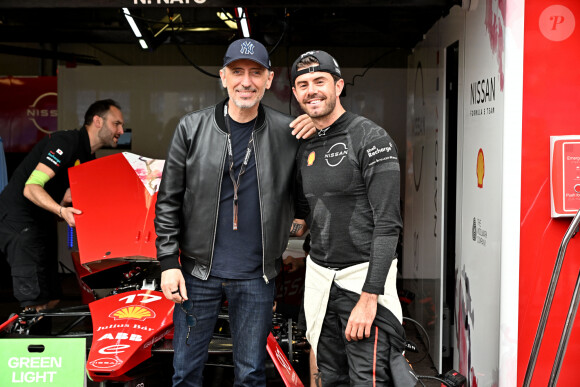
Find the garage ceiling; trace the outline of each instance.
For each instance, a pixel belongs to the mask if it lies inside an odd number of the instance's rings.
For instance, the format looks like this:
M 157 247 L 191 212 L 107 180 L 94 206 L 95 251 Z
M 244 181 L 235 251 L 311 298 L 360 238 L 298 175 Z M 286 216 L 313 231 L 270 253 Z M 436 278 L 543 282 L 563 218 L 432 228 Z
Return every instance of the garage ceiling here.
M 366 1 L 362 0 L 306 1 L 291 0 L 286 2 L 272 1 L 265 5 L 260 1 L 233 2 L 228 0 L 207 0 L 202 4 L 197 4 L 198 0 L 1 0 L 0 5 L 0 52 L 18 55 L 19 43 L 45 43 L 58 50 L 58 45 L 64 43 L 81 43 L 96 44 L 103 43 L 138 44 L 121 10 L 126 6 L 135 17 L 142 29 L 147 30 L 154 50 L 163 44 L 196 45 L 225 45 L 241 35 L 217 17 L 217 12 L 229 12 L 235 18 L 234 8 L 241 5 L 247 10 L 252 36 L 266 44 L 270 50 L 286 47 L 360 48 L 365 47 L 386 50 L 410 51 L 437 20 L 445 16 L 454 5 L 460 5 L 462 0 L 410 0 Z M 31 56 L 34 51 L 27 50 L 19 54 Z

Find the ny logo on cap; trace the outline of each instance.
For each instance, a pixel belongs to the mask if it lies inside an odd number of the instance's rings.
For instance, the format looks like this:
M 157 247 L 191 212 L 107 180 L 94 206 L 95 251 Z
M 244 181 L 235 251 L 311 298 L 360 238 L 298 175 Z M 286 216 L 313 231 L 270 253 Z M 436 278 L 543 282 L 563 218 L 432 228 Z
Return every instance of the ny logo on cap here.
M 254 46 L 251 42 L 247 41 L 246 41 L 242 43 L 240 53 L 242 54 L 253 55 L 254 53 Z

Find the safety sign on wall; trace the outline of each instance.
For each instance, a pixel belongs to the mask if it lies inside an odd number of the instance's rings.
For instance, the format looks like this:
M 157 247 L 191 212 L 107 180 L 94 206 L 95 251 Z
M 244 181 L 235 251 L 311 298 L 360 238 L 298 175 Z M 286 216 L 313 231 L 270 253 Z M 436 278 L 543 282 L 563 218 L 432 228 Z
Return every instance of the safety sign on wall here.
M 559 217 L 574 216 L 580 208 L 580 136 L 550 136 L 550 154 L 551 166 L 550 170 L 551 196 L 551 216 L 554 218 Z

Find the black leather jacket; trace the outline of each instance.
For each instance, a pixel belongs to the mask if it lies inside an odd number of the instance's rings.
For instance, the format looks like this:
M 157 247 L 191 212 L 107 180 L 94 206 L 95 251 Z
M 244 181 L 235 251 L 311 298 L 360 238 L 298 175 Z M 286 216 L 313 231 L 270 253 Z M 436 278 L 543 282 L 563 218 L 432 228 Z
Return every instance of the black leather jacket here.
M 180 120 L 170 145 L 157 198 L 155 223 L 157 255 L 162 270 L 180 267 L 191 275 L 204 280 L 208 278 L 212 263 L 222 179 L 227 153 L 227 138 L 223 110 L 226 100 L 212 107 L 188 114 Z M 261 215 L 263 255 L 263 272 L 266 283 L 279 273 L 281 266 L 281 256 L 287 245 L 291 223 L 294 217 L 304 218 L 304 211 L 294 214 L 293 196 L 295 157 L 299 143 L 292 135 L 289 127 L 292 117 L 260 104 L 254 139 L 254 145 Z

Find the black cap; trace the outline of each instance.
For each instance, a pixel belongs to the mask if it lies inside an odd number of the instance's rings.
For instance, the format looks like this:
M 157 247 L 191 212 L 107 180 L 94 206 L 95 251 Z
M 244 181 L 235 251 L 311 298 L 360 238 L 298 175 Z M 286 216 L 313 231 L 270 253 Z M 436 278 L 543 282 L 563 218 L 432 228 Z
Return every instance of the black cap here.
M 325 51 L 316 50 L 306 52 L 299 56 L 295 61 L 292 66 L 291 72 L 291 76 L 292 86 L 294 86 L 297 77 L 301 75 L 306 73 L 319 71 L 323 72 L 327 72 L 342 78 L 342 77 L 339 65 L 333 57 Z M 318 61 L 319 65 L 301 69 L 299 71 L 297 68 L 299 62 L 304 58 L 310 56 L 314 57 Z
M 247 38 L 239 39 L 231 43 L 228 48 L 224 57 L 223 67 L 224 67 L 237 60 L 246 59 L 253 61 L 261 65 L 267 69 L 270 69 L 270 64 L 269 55 L 265 47 L 259 42 L 253 39 Z

